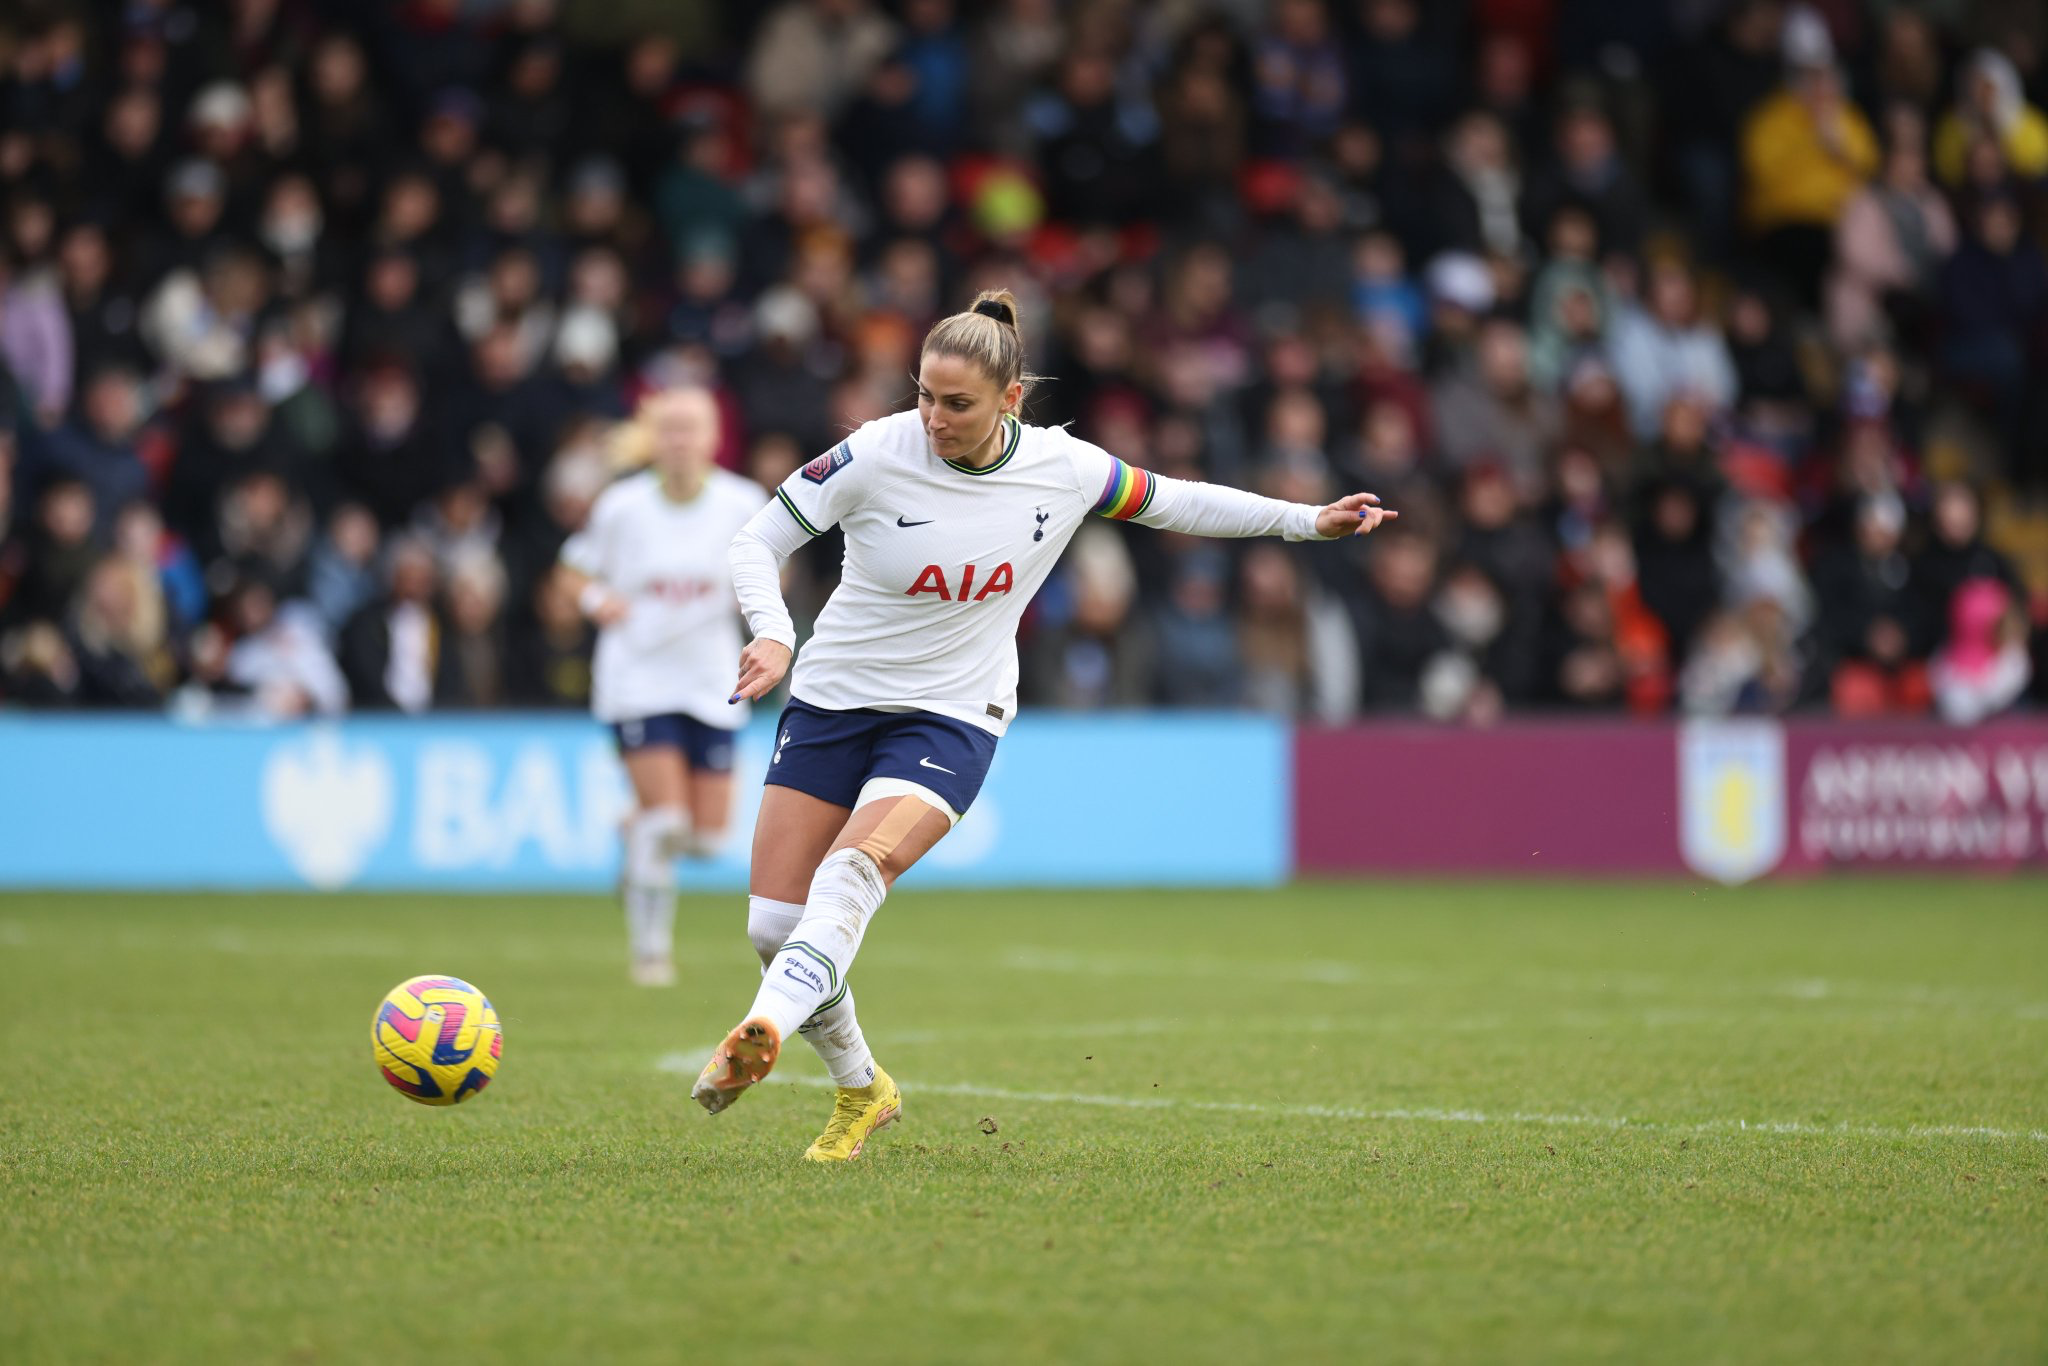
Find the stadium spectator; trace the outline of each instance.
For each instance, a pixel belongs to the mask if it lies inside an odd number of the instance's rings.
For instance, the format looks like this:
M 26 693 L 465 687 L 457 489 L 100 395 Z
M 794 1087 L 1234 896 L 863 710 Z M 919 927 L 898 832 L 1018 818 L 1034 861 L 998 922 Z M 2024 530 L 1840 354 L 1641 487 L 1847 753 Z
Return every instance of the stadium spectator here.
M 1727 409 L 1736 398 L 1738 379 L 1725 339 L 1700 308 L 1697 283 L 1690 267 L 1678 260 L 1662 259 L 1650 267 L 1646 306 L 1627 301 L 1619 305 L 1611 333 L 1610 355 L 1616 379 L 1627 402 L 1631 423 L 1638 436 L 1646 439 L 1658 430 L 1661 415 L 1674 397 L 1687 396 L 1702 402 L 1710 415 Z
M 502 620 L 506 586 L 505 572 L 488 545 L 468 544 L 450 553 L 445 574 L 446 631 L 438 647 L 448 656 L 447 686 L 436 694 L 436 706 L 482 708 L 502 705 L 509 699 L 504 666 L 506 651 Z
M 1360 672 L 1366 705 L 1379 710 L 1413 710 L 1418 706 L 1423 675 L 1430 662 L 1450 646 L 1450 637 L 1430 606 L 1437 569 L 1435 549 L 1422 535 L 1411 534 L 1387 537 L 1368 558 L 1369 591 L 1356 597 L 1353 604 L 1360 655 Z
M 1878 169 L 1878 148 L 1867 119 L 1847 97 L 1826 25 L 1811 8 L 1795 5 L 1786 19 L 1783 40 L 1786 75 L 1784 87 L 1761 103 L 1746 119 L 1741 138 L 1748 229 L 1759 239 L 1759 250 L 1784 287 L 1808 299 L 1817 289 L 1828 259 L 1831 231 L 1845 203 Z
M 133 294 L 117 276 L 114 249 L 105 226 L 89 218 L 71 225 L 59 238 L 58 272 L 68 318 L 76 371 L 89 374 L 109 365 L 141 366 L 148 359 L 135 332 L 137 305 Z
M 898 40 L 895 25 L 866 0 L 784 0 L 763 25 L 747 63 L 747 83 L 755 108 L 764 119 L 799 112 L 835 115 L 851 102 L 871 74 L 887 57 Z
M 1901 549 L 1905 510 L 1895 494 L 1867 495 L 1856 510 L 1852 543 L 1832 549 L 1817 565 L 1814 589 L 1826 608 L 1821 617 L 1818 662 L 1838 710 L 1851 716 L 1924 711 L 1928 701 L 1924 668 L 1914 657 L 1913 646 L 1923 630 L 1910 562 Z
M 419 380 L 406 365 L 390 359 L 374 363 L 359 380 L 351 423 L 337 453 L 336 473 L 342 494 L 361 500 L 387 529 L 403 525 L 422 502 L 440 494 L 459 474 L 456 454 L 430 409 L 423 403 Z
M 1607 332 L 1611 307 L 1605 281 L 1589 260 L 1557 257 L 1547 263 L 1535 278 L 1531 292 L 1531 330 L 1529 368 L 1531 380 L 1545 392 L 1557 394 L 1584 362 L 1607 367 Z
M 534 603 L 530 621 L 515 633 L 509 648 L 505 680 L 506 700 L 520 706 L 555 709 L 587 709 L 590 700 L 593 629 L 576 604 L 574 595 L 559 576 L 543 575 L 534 589 Z
M 346 710 L 349 698 L 346 682 L 327 644 L 322 620 L 304 599 L 280 603 L 270 582 L 258 574 L 241 579 L 229 598 L 228 617 L 235 639 L 226 654 L 220 680 L 226 689 L 246 696 L 255 713 L 269 719 L 291 719 L 314 715 L 334 716 Z
M 1351 40 L 1347 88 L 1356 93 L 1360 113 L 1388 142 L 1393 162 L 1405 169 L 1425 154 L 1424 141 L 1445 124 L 1453 110 L 1459 82 L 1452 45 L 1427 28 L 1421 6 L 1414 0 L 1366 0 L 1358 6 L 1361 31 Z
M 70 616 L 66 642 L 77 667 L 76 701 L 83 706 L 133 708 L 160 704 L 164 697 L 162 682 L 169 677 L 161 597 L 134 572 L 134 567 L 116 555 L 97 561 L 87 576 Z
M 2040 180 L 2048 176 L 2048 117 L 2027 101 L 2019 72 L 2010 57 L 1992 47 L 1976 51 L 1957 78 L 1954 105 L 1944 113 L 1935 135 L 1933 156 L 1939 179 L 1952 188 L 1963 186 L 1967 175 L 1966 165 L 1973 144 L 1983 140 L 1996 148 L 2010 172 L 2022 180 Z
M 1556 578 L 1557 546 L 1542 531 L 1535 516 L 1518 502 L 1513 486 L 1498 468 L 1485 464 L 1469 471 L 1459 485 L 1457 508 L 1461 530 L 1451 549 L 1455 560 L 1478 570 L 1501 597 L 1509 615 L 1492 645 L 1487 675 L 1511 701 L 1526 701 L 1535 693 L 1535 644 Z
M 1532 240 L 1542 238 L 1561 211 L 1571 207 L 1590 216 L 1602 251 L 1632 253 L 1639 249 L 1648 225 L 1648 204 L 1619 148 L 1613 124 L 1599 105 L 1581 96 L 1573 100 L 1559 117 L 1551 157 L 1535 170 L 1523 192 L 1522 211 L 1525 228 Z
M 1986 543 L 1982 530 L 1982 511 L 1975 491 L 1966 483 L 1948 482 L 1936 486 L 1931 501 L 1926 542 L 1914 564 L 1914 581 L 1923 598 L 1918 610 L 1923 620 L 1935 624 L 1948 619 L 1956 593 L 1965 583 L 1979 579 L 2001 582 L 2018 602 L 2024 586 L 2010 559 Z
M 1033 666 L 1025 681 L 1027 694 L 1035 701 L 1056 707 L 1097 709 L 1146 703 L 1155 642 L 1148 623 L 1134 618 L 1132 610 L 1138 587 L 1136 574 L 1122 537 L 1107 528 L 1084 527 L 1077 533 L 1065 561 L 1065 572 L 1040 595 L 1041 620 L 1034 624 Z
M 458 687 L 451 674 L 455 656 L 444 648 L 445 622 L 437 601 L 438 573 L 431 548 L 416 538 L 400 537 L 386 551 L 386 590 L 355 613 L 341 632 L 339 658 L 354 704 L 362 709 L 422 712 Z
M 2038 244 L 2022 236 L 2020 206 L 2008 194 L 1982 198 L 1966 223 L 1962 244 L 1943 269 L 1940 285 L 1943 366 L 1958 388 L 1993 424 L 2005 443 L 2012 475 L 2038 483 L 2045 479 L 2035 439 L 2040 402 L 2033 385 L 2044 322 L 2048 320 L 2048 265 Z
M 1343 55 L 1332 30 L 1324 0 L 1279 0 L 1271 6 L 1267 30 L 1260 38 L 1254 62 L 1253 107 L 1259 123 L 1261 151 L 1285 154 L 1310 148 L 1333 133 L 1344 113 L 1347 96 Z
M 315 517 L 308 500 L 275 471 L 258 468 L 241 475 L 223 492 L 218 517 L 218 539 L 208 549 L 208 567 L 239 578 L 256 574 L 289 595 L 296 595 L 303 585 L 315 527 Z
M 1895 332 L 1915 341 L 1929 314 L 1932 295 L 1944 261 L 1956 248 L 1957 234 L 1953 213 L 1928 178 L 1924 123 L 1915 107 L 1901 104 L 1887 113 L 1888 142 L 1880 177 L 1850 198 L 1835 226 L 1834 261 L 1827 292 L 1827 325 L 1834 344 L 1846 351 Z
M 273 473 L 294 489 L 317 493 L 324 485 L 317 470 L 251 379 L 236 376 L 213 385 L 188 405 L 188 429 L 180 440 L 160 498 L 166 521 L 205 555 L 214 554 L 219 548 L 221 501 L 228 487 L 256 472 Z
M 1783 615 L 1770 599 L 1758 597 L 1741 609 L 1716 612 L 1702 626 L 1678 680 L 1682 710 L 1693 715 L 1776 714 L 1787 710 L 1799 698 L 1801 668 Z
M 106 365 L 86 379 L 77 418 L 47 432 L 29 431 L 21 476 L 30 495 L 54 480 L 76 480 L 89 490 L 98 528 L 109 529 L 114 513 L 128 501 L 145 496 L 149 479 L 136 443 L 145 419 L 140 382 L 134 372 L 120 365 Z
M 1436 656 L 1427 664 L 1421 686 L 1423 711 L 1436 719 L 1485 723 L 1498 717 L 1512 688 L 1518 696 L 1527 696 L 1531 661 L 1524 657 L 1528 640 L 1518 641 L 1509 633 L 1510 611 L 1507 599 L 1496 582 L 1477 565 L 1467 562 L 1448 569 L 1431 606 L 1452 647 Z
M 1483 462 L 1498 467 L 1524 502 L 1534 502 L 1544 483 L 1546 457 L 1561 435 L 1562 415 L 1557 400 L 1531 383 L 1527 337 L 1519 324 L 1505 317 L 1494 317 L 1481 327 L 1472 359 L 1432 387 L 1430 398 L 1436 418 L 1436 443 L 1446 474 L 1457 475 Z
M 2032 673 L 2023 630 L 2013 610 L 2007 586 L 1994 579 L 1970 579 L 1960 585 L 1951 602 L 1948 637 L 1930 666 L 1930 684 L 1936 706 L 1943 719 L 1955 724 L 1972 724 L 2010 708 L 2023 695 Z
M 1343 608 L 1323 594 L 1316 582 L 1303 573 L 1298 561 L 1270 545 L 1250 548 L 1242 561 L 1238 611 L 1238 650 L 1245 670 L 1242 705 L 1284 716 L 1305 716 L 1328 722 L 1339 722 L 1356 712 L 1360 682 L 1357 646 L 1353 628 Z
M 1433 249 L 1507 258 L 1518 256 L 1522 246 L 1521 208 L 1522 176 L 1503 124 L 1486 112 L 1476 110 L 1466 113 L 1448 133 L 1443 150 L 1443 167 L 1427 200 L 1426 240 Z
M 381 538 L 376 520 L 361 504 L 343 503 L 330 514 L 324 534 L 313 549 L 308 562 L 307 598 L 320 620 L 323 636 L 330 641 L 337 637 L 344 625 L 377 593 L 375 565 Z
M 1158 667 L 1155 701 L 1165 706 L 1223 708 L 1237 703 L 1241 686 L 1242 663 L 1228 609 L 1227 564 L 1222 553 L 1205 546 L 1177 551 L 1171 565 L 1166 599 L 1156 611 L 1151 629 L 1157 641 Z
M 1625 701 L 1627 678 L 1621 655 L 1611 601 L 1602 586 L 1589 580 L 1566 592 L 1555 625 L 1545 636 L 1544 698 L 1557 708 L 1578 710 L 1619 708 Z
M 70 316 L 53 270 L 46 266 L 31 266 L 24 270 L 10 270 L 6 253 L 0 250 L 0 358 L 26 406 L 40 426 L 52 426 L 69 410 L 72 393 L 75 348 Z
M 23 552 L 14 558 L 13 577 L 6 607 L 8 621 L 49 623 L 61 620 L 100 550 L 93 533 L 96 514 L 94 494 L 83 481 L 68 476 L 49 481 L 36 496 L 33 523 L 26 535 L 17 538 Z
M 160 596 L 170 629 L 187 630 L 203 619 L 208 605 L 207 587 L 201 564 L 182 541 L 167 531 L 155 507 L 138 501 L 124 506 L 117 516 L 112 544 L 141 580 L 143 593 Z
M 1711 550 L 1712 530 L 1695 489 L 1683 480 L 1672 480 L 1648 493 L 1649 516 L 1636 534 L 1635 551 L 1644 605 L 1659 619 L 1671 641 L 1674 658 L 1683 665 L 1705 624 L 1718 608 L 1720 585 Z

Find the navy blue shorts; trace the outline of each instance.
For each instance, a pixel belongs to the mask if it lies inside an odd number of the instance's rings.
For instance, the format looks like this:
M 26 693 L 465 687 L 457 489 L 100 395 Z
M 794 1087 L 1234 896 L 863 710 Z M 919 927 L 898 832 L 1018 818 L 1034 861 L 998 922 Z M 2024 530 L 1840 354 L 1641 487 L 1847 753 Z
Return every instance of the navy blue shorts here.
M 615 723 L 611 728 L 621 754 L 654 747 L 672 747 L 681 750 L 692 768 L 718 773 L 728 773 L 732 770 L 735 732 L 708 725 L 688 715 L 670 713 Z
M 888 712 L 864 709 L 838 711 L 821 709 L 791 698 L 778 721 L 775 746 L 765 783 L 786 786 L 841 807 L 854 808 L 861 788 L 871 778 L 893 778 L 922 785 L 941 797 L 956 813 L 966 813 L 984 782 L 997 745 L 997 736 L 965 722 L 926 712 Z

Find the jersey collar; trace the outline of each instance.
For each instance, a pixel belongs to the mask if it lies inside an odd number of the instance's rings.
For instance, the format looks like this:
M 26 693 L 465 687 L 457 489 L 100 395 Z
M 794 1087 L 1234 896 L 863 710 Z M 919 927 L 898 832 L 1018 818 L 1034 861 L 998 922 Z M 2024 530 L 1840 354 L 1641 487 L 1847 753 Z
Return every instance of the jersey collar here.
M 1003 452 L 998 460 L 985 467 L 974 467 L 948 459 L 942 462 L 961 473 L 973 476 L 986 476 L 1002 468 L 1014 456 L 1021 442 L 1021 425 L 1015 417 L 1005 413 L 1002 419 L 1007 428 L 1007 441 Z

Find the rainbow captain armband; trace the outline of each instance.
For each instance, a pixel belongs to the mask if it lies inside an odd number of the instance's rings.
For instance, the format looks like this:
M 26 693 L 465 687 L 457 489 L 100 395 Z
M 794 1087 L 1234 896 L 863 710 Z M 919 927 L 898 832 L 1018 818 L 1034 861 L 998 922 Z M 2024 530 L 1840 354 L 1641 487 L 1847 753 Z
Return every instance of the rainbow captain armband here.
M 1148 471 L 1130 465 L 1118 458 L 1111 457 L 1111 470 L 1100 497 L 1091 510 L 1094 514 L 1113 520 L 1128 520 L 1141 514 L 1150 503 L 1156 488 L 1157 478 Z

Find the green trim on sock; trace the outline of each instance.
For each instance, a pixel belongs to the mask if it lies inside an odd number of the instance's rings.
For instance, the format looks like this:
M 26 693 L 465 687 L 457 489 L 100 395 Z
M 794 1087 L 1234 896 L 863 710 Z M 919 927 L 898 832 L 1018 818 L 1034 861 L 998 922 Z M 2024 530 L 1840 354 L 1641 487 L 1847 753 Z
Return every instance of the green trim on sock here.
M 801 941 L 788 941 L 783 946 L 782 952 L 796 950 L 806 954 L 815 959 L 826 971 L 828 978 L 828 993 L 840 987 L 839 978 L 836 966 L 831 959 L 813 946 Z

